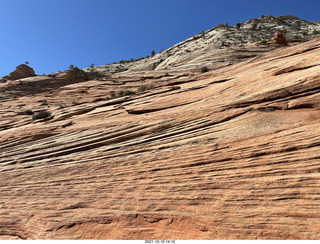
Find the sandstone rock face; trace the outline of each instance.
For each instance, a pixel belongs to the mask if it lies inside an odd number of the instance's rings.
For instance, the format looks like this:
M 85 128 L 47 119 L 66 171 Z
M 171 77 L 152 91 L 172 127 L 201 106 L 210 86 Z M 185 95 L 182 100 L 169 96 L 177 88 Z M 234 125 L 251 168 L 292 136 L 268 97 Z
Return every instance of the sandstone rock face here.
M 283 47 L 236 64 L 223 67 L 202 74 L 191 69 L 169 69 L 150 71 L 122 72 L 105 79 L 71 83 L 64 78 L 65 74 L 59 74 L 55 77 L 39 76 L 0 84 L 0 205 L 0 239 L 320 239 L 320 109 L 320 37 L 294 46 Z M 137 91 L 140 86 L 149 84 L 153 87 L 133 95 L 105 99 L 111 91 L 115 92 L 130 89 Z M 47 121 L 32 121 L 31 116 L 24 113 L 28 109 L 34 111 L 49 110 L 53 116 Z M 43 83 L 51 84 L 44 90 Z
M 25 64 L 21 64 L 17 66 L 15 70 L 8 75 L 3 78 L 5 78 L 11 80 L 15 80 L 30 77 L 32 77 L 36 75 L 33 69 L 27 65 Z
M 285 37 L 284 36 L 283 32 L 279 31 L 277 31 L 271 39 L 270 42 L 272 44 L 274 44 L 287 45 L 287 41 Z

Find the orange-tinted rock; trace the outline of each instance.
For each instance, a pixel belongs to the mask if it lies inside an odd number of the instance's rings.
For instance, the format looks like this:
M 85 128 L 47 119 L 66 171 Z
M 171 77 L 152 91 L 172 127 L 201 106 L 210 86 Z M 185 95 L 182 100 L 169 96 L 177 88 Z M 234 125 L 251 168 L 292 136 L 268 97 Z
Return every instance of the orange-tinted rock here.
M 24 79 L 33 93 L 23 94 L 17 81 L 0 84 L 0 96 L 3 97 L 0 108 L 0 239 L 223 239 L 320 239 L 319 195 L 320 191 L 320 98 L 320 37 L 295 46 L 281 48 L 244 62 L 201 74 L 190 71 L 178 72 L 170 70 L 120 73 L 107 80 L 95 80 L 63 85 L 59 77 L 50 79 L 51 90 L 38 90 L 36 84 L 43 84 L 40 77 Z M 132 89 L 136 91 L 140 85 L 153 84 L 155 88 L 132 95 L 100 101 L 113 91 Z M 54 117 L 46 122 L 32 121 L 30 115 L 20 113 L 26 109 L 50 111 Z M 179 89 L 166 86 L 179 84 Z M 41 105 L 44 99 L 49 105 Z
M 277 31 L 274 35 L 269 42 L 269 43 L 274 44 L 287 45 L 287 41 L 282 31 Z

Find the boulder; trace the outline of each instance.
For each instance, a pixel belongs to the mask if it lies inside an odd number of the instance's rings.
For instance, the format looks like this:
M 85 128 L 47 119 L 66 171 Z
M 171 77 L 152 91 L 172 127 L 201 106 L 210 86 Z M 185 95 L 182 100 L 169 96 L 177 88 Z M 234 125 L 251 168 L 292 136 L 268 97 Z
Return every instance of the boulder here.
M 17 66 L 15 70 L 8 75 L 4 77 L 3 78 L 11 80 L 15 80 L 24 78 L 36 76 L 36 75 L 33 69 L 27 65 L 25 64 L 21 64 Z
M 287 41 L 282 31 L 279 31 L 275 32 L 275 33 L 271 39 L 268 43 L 270 44 L 274 44 L 287 45 Z

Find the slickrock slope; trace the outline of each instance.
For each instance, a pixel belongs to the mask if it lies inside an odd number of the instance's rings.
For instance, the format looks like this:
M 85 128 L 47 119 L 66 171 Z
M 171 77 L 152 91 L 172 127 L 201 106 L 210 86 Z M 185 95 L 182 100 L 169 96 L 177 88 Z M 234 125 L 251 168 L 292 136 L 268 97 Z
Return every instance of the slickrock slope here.
M 282 47 L 243 62 L 204 73 L 168 70 L 129 72 L 113 75 L 111 79 L 85 81 L 78 83 L 68 83 L 63 73 L 55 77 L 41 76 L 2 83 L 0 89 L 2 99 L 0 109 L 0 239 L 320 239 L 320 36 L 310 41 L 294 46 Z M 104 100 L 110 91 L 118 89 L 136 89 L 142 84 L 153 83 L 155 88 L 133 95 Z M 32 121 L 31 116 L 23 113 L 27 109 L 38 111 L 45 109 L 51 112 L 52 116 L 46 119 Z M 44 80 L 50 84 L 45 90 L 42 84 Z
M 282 31 L 290 44 L 308 40 L 316 34 L 320 34 L 320 22 L 310 22 L 291 15 L 275 17 L 270 15 L 266 16 L 262 15 L 261 17 L 248 20 L 242 23 L 238 23 L 233 27 L 226 24 L 220 24 L 208 30 L 202 32 L 178 43 L 175 45 L 159 53 L 152 57 L 128 60 L 96 67 L 100 72 L 107 71 L 113 73 L 127 71 L 160 70 L 164 69 L 185 71 L 188 70 L 199 70 L 204 64 L 210 69 L 215 69 L 237 63 L 259 55 L 264 52 L 274 49 L 274 46 L 267 45 L 267 40 L 270 40 L 274 33 L 278 31 Z M 85 69 L 90 71 L 90 68 Z

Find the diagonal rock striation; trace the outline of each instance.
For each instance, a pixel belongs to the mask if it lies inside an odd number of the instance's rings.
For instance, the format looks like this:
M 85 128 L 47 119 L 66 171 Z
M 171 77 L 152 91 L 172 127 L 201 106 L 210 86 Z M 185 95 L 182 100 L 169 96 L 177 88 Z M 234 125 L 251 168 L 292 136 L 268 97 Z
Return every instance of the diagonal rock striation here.
M 1 84 L 0 133 L 0 239 L 320 239 L 320 218 L 319 214 L 320 198 L 320 65 L 320 36 L 311 40 L 303 43 L 277 48 L 241 62 L 203 73 L 179 70 L 131 71 L 121 72 L 100 80 L 80 81 L 67 81 L 60 77 L 50 78 L 50 86 L 45 89 L 24 91 L 14 81 Z M 111 92 L 129 89 L 136 89 L 147 84 L 153 84 L 152 88 L 121 97 L 104 99 Z M 35 111 L 49 110 L 53 117 L 46 120 L 32 120 L 31 116 L 22 112 L 28 109 Z M 33 84 L 44 82 L 40 76 L 21 80 Z

